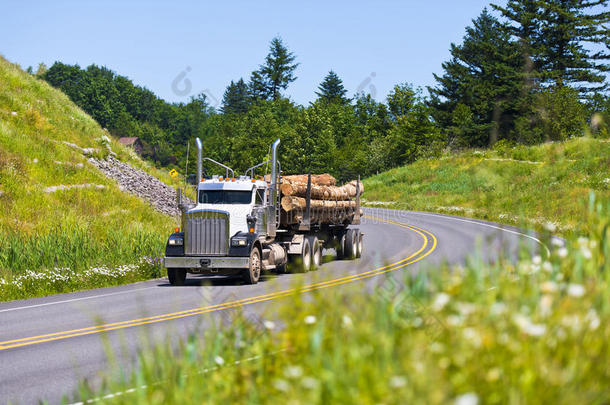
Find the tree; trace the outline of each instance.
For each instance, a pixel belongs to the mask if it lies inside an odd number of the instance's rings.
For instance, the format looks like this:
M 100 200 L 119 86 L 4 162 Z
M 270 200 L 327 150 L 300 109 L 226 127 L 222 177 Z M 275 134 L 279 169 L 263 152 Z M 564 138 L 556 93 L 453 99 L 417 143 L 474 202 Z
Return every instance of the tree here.
M 320 92 L 314 92 L 318 97 L 318 99 L 324 102 L 329 103 L 347 104 L 351 101 L 345 97 L 347 90 L 344 88 L 342 80 L 339 77 L 333 70 L 330 70 L 318 88 Z
M 271 40 L 269 53 L 266 57 L 265 64 L 260 66 L 259 70 L 253 73 L 251 80 L 251 91 L 254 90 L 255 96 L 264 96 L 263 98 L 267 99 L 271 98 L 275 100 L 281 97 L 281 90 L 285 90 L 291 82 L 296 80 L 294 72 L 300 63 L 294 63 L 296 56 L 285 47 L 281 38 L 276 37 Z
M 401 85 L 396 85 L 387 97 L 388 107 L 391 113 L 394 118 L 405 115 L 413 108 L 415 100 L 416 94 L 411 85 L 405 84 L 399 84 Z
M 532 71 L 537 72 L 534 76 L 540 79 L 543 84 L 561 87 L 569 85 L 573 86 L 583 95 L 607 88 L 604 74 L 610 70 L 606 61 L 610 59 L 610 55 L 606 51 L 610 46 L 610 29 L 604 25 L 610 22 L 610 11 L 596 12 L 595 10 L 608 5 L 608 0 L 510 0 L 505 8 L 492 4 L 510 23 L 502 27 L 521 43 L 524 52 L 532 61 Z M 591 51 L 594 48 L 605 48 L 606 50 Z
M 517 43 L 511 41 L 510 34 L 504 29 L 502 24 L 485 9 L 477 19 L 473 20 L 473 25 L 467 28 L 462 45 L 451 44 L 451 60 L 442 64 L 445 72 L 443 76 L 434 75 L 437 86 L 429 89 L 431 96 L 430 104 L 433 108 L 434 119 L 445 129 L 451 126 L 455 123 L 454 111 L 459 104 L 468 107 L 472 115 L 472 123 L 463 128 L 463 143 L 469 146 L 490 146 L 498 140 L 516 136 L 513 131 L 515 118 L 521 114 L 522 107 L 525 103 L 522 76 L 524 62 Z
M 249 91 L 248 87 L 244 81 L 241 79 L 236 83 L 231 81 L 223 96 L 221 111 L 226 114 L 231 113 L 246 113 L 250 105 L 249 96 Z

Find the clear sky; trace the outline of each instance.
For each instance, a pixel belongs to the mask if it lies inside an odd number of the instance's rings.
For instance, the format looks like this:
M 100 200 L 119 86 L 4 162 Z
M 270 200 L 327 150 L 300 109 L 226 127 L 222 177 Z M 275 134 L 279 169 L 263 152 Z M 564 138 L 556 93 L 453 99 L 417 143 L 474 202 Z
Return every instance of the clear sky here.
M 333 69 L 342 79 L 351 96 L 358 90 L 371 93 L 377 100 L 383 100 L 394 85 L 403 82 L 424 86 L 434 84 L 432 73 L 441 73 L 441 63 L 448 59 L 450 42 L 461 42 L 465 28 L 488 5 L 489 0 L 330 1 L 291 2 L 287 1 L 182 1 L 168 2 L 146 1 L 4 1 L 0 9 L 0 54 L 25 68 L 43 62 L 49 66 L 55 61 L 86 66 L 93 63 L 105 66 L 147 88 L 168 101 L 186 101 L 191 96 L 205 91 L 213 105 L 219 102 L 228 83 L 241 77 L 245 80 L 264 60 L 271 39 L 278 34 L 301 63 L 296 72 L 298 78 L 285 93 L 298 103 L 305 104 L 315 99 L 315 90 L 329 70 Z

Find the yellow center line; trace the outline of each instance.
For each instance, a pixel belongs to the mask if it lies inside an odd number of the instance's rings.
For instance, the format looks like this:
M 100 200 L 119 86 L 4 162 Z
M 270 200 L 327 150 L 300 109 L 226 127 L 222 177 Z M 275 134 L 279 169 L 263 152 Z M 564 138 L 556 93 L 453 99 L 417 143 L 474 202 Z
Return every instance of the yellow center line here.
M 91 334 L 166 321 L 191 316 L 263 302 L 285 297 L 297 293 L 301 293 L 330 287 L 368 278 L 403 268 L 424 258 L 434 251 L 437 245 L 437 238 L 428 231 L 409 225 L 385 219 L 369 217 L 370 218 L 393 224 L 418 233 L 424 241 L 423 245 L 414 253 L 408 257 L 394 263 L 366 272 L 312 284 L 299 288 L 292 288 L 262 295 L 229 302 L 202 307 L 171 313 L 124 321 L 100 325 L 84 328 L 0 342 L 0 350 L 24 346 Z M 426 234 L 430 236 L 433 242 L 431 248 L 421 256 L 417 257 L 430 244 Z

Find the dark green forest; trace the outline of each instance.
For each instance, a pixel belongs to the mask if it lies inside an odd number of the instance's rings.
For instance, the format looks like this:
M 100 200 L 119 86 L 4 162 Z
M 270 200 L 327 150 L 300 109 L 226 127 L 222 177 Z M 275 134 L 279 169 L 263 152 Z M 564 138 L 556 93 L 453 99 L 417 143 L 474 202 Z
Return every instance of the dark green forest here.
M 206 155 L 230 165 L 240 172 L 266 158 L 273 139 L 282 138 L 281 159 L 285 172 L 330 172 L 343 179 L 369 175 L 424 158 L 440 156 L 442 151 L 558 141 L 587 134 L 608 138 L 610 118 L 610 102 L 608 82 L 610 39 L 608 0 L 510 0 L 504 5 L 492 5 L 471 22 L 460 44 L 450 44 L 451 58 L 439 67 L 440 73 L 435 75 L 436 85 L 425 89 L 415 88 L 407 82 L 397 84 L 382 103 L 361 92 L 349 99 L 340 77 L 332 69 L 314 90 L 318 99 L 306 106 L 295 104 L 286 93 L 290 84 L 298 79 L 298 58 L 278 36 L 271 40 L 268 54 L 249 78 L 239 78 L 228 84 L 219 110 L 212 109 L 204 94 L 191 98 L 188 103 L 167 103 L 152 92 L 105 67 L 91 65 L 85 69 L 57 62 L 39 76 L 62 91 L 116 137 L 137 135 L 144 143 L 144 156 L 159 166 L 175 167 L 184 172 L 188 142 L 199 136 L 203 141 Z M 191 159 L 188 171 L 192 173 L 195 162 Z

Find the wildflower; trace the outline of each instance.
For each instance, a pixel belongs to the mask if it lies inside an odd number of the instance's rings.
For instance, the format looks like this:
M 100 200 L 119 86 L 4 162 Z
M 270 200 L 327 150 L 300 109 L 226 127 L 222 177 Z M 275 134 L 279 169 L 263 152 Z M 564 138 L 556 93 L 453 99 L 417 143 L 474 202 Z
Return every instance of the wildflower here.
M 561 247 L 557 252 L 559 257 L 562 258 L 566 258 L 568 255 L 568 249 L 565 247 Z
M 513 317 L 513 321 L 520 329 L 524 333 L 531 336 L 538 337 L 543 336 L 546 332 L 546 326 L 543 324 L 536 324 L 532 323 L 530 319 L 526 315 L 518 314 Z
M 504 303 L 500 302 L 495 302 L 491 305 L 490 310 L 490 314 L 495 315 L 500 315 L 505 313 L 506 311 L 506 306 Z
M 407 380 L 405 377 L 401 376 L 394 376 L 390 379 L 389 383 L 392 388 L 401 388 L 407 385 Z
M 320 382 L 316 379 L 312 377 L 306 376 L 308 377 L 304 377 L 301 381 L 302 386 L 307 389 L 314 389 L 318 387 Z
M 353 325 L 352 319 L 347 315 L 343 315 L 342 319 L 342 323 L 344 327 L 349 328 L 351 328 Z
M 552 264 L 548 261 L 544 261 L 542 265 L 542 269 L 545 271 L 550 273 L 552 270 Z
M 532 263 L 536 265 L 540 265 L 542 262 L 541 256 L 537 255 L 533 257 L 532 262 Z
M 214 360 L 217 365 L 220 366 L 224 365 L 225 363 L 224 359 L 220 356 L 216 356 Z
M 312 315 L 307 315 L 304 320 L 305 324 L 312 324 L 316 323 L 316 317 Z
M 547 231 L 551 232 L 555 232 L 557 229 L 557 224 L 556 224 L 553 222 L 549 221 L 545 223 L 544 226 L 545 227 Z
M 432 309 L 438 312 L 442 310 L 449 302 L 451 297 L 447 294 L 443 292 L 437 294 L 434 300 L 432 305 Z
M 462 316 L 466 317 L 476 311 L 476 306 L 473 304 L 460 302 L 456 304 L 456 306 L 459 312 Z
M 290 385 L 286 380 L 280 379 L 276 379 L 273 384 L 276 389 L 280 391 L 286 392 L 290 389 Z
M 541 297 L 539 306 L 540 308 L 540 312 L 543 317 L 548 317 L 551 313 L 552 306 L 553 300 L 551 296 L 547 294 L 546 294 Z
M 302 369 L 300 366 L 290 366 L 285 369 L 284 374 L 287 378 L 296 379 L 296 378 L 300 378 L 303 374 Z
M 447 317 L 447 324 L 450 326 L 460 326 L 462 323 L 462 319 L 460 316 L 456 315 L 451 315 Z
M 275 327 L 275 323 L 273 321 L 269 321 L 267 320 L 263 322 L 264 327 L 269 330 L 273 330 Z
M 574 333 L 579 332 L 581 329 L 582 324 L 581 320 L 578 315 L 567 315 L 562 317 L 561 321 L 561 325 L 571 329 Z
M 582 297 L 585 293 L 585 287 L 579 284 L 570 284 L 568 287 L 567 291 L 568 295 L 572 296 L 573 297 L 578 298 Z
M 598 316 L 596 311 L 594 309 L 590 309 L 585 317 L 585 319 L 589 324 L 589 328 L 592 330 L 596 330 L 600 325 L 600 320 Z
M 541 291 L 544 293 L 552 293 L 557 291 L 558 289 L 558 287 L 556 283 L 552 281 L 547 281 L 541 284 Z
M 467 393 L 457 397 L 455 400 L 455 405 L 477 405 L 479 401 L 479 400 L 478 396 L 474 393 Z
M 558 247 L 563 247 L 564 245 L 563 241 L 561 239 L 557 238 L 552 238 L 551 243 L 553 246 Z
M 582 254 L 584 258 L 588 260 L 592 258 L 592 254 L 590 249 L 588 247 L 584 246 L 582 246 L 581 249 L 581 254 Z
M 482 341 L 480 336 L 477 331 L 473 328 L 465 328 L 462 333 L 464 338 L 473 344 L 473 346 L 477 347 L 481 346 Z
M 489 370 L 486 376 L 487 381 L 491 382 L 495 382 L 496 381 L 500 378 L 500 373 L 501 375 L 500 369 L 496 368 L 493 368 Z

